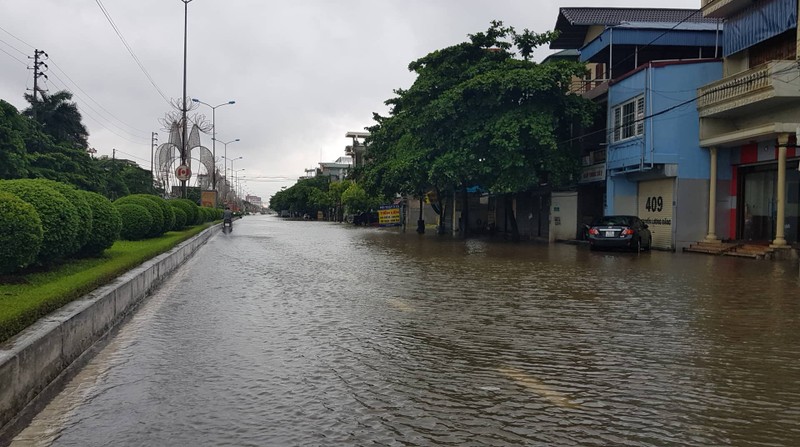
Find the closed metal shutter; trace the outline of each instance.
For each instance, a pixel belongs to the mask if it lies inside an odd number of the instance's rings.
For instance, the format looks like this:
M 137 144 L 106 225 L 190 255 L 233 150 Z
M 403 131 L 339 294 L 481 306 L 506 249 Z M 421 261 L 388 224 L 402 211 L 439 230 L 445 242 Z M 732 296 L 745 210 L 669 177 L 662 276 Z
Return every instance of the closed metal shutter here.
M 638 216 L 648 225 L 652 235 L 652 243 L 654 248 L 669 249 L 673 248 L 672 224 L 673 220 L 673 201 L 674 179 L 666 179 L 640 182 L 638 186 Z

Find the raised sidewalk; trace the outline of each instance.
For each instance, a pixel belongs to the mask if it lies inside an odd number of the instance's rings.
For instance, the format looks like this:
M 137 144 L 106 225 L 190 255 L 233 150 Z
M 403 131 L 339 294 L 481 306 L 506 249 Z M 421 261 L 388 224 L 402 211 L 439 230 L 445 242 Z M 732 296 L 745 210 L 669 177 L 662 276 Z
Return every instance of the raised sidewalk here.
M 39 320 L 35 324 L 0 345 L 0 445 L 3 441 L 3 434 L 10 430 L 20 413 L 31 403 L 79 357 L 120 322 L 126 314 L 156 286 L 186 260 L 209 239 L 218 225 L 214 225 L 170 250 L 147 261 L 119 277 L 111 283 L 101 287 Z

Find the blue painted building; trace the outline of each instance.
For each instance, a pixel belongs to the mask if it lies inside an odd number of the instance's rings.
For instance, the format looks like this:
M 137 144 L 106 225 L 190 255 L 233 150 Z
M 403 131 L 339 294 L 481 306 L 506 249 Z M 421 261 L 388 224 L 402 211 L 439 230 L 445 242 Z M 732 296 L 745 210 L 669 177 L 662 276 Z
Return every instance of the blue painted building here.
M 708 181 L 709 152 L 699 148 L 694 99 L 697 87 L 722 77 L 721 63 L 717 58 L 722 56 L 722 21 L 704 16 L 698 9 L 644 8 L 567 8 L 560 8 L 556 26 L 559 35 L 549 46 L 553 49 L 576 49 L 588 69 L 579 90 L 573 90 L 596 103 L 599 111 L 592 126 L 577 130 L 583 169 L 576 188 L 577 219 L 579 226 L 604 213 L 641 214 L 649 223 L 656 236 L 655 245 L 667 249 L 678 248 L 704 235 L 703 222 L 694 217 L 698 194 L 707 194 L 706 186 L 693 193 L 691 189 Z
M 699 11 L 693 11 L 685 19 L 660 22 L 624 22 L 598 30 L 580 49 L 580 60 L 589 63 L 603 62 L 607 68 L 605 136 L 605 214 L 627 214 L 640 216 L 651 228 L 654 247 L 671 250 L 687 247 L 705 236 L 707 227 L 705 216 L 708 202 L 709 152 L 700 147 L 698 116 L 695 103 L 698 88 L 721 78 L 723 74 L 721 56 L 722 28 L 718 21 L 692 22 L 689 18 L 700 16 Z
M 650 227 L 655 248 L 680 249 L 705 237 L 708 181 L 709 177 L 709 153 L 700 147 L 698 115 L 694 101 L 698 88 L 722 77 L 722 61 L 717 59 L 697 59 L 677 61 L 651 61 L 611 83 L 608 94 L 607 199 L 605 214 L 630 214 L 640 216 Z

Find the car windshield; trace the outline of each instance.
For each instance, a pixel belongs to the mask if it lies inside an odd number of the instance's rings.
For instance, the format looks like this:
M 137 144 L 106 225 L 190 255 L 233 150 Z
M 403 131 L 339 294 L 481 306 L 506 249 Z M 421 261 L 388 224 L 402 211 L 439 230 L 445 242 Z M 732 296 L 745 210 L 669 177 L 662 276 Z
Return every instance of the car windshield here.
M 631 220 L 629 216 L 606 216 L 597 220 L 595 223 L 596 226 L 631 226 Z

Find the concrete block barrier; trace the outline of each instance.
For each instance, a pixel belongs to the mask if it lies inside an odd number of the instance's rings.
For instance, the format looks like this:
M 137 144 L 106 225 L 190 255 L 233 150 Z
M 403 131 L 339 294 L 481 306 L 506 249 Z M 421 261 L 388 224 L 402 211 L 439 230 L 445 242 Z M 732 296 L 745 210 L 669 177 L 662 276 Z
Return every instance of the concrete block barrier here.
M 125 315 L 159 283 L 191 256 L 209 239 L 219 225 L 215 225 L 172 249 L 148 261 L 119 277 L 111 283 L 97 289 L 83 297 L 46 316 L 19 334 L 0 344 L 0 441 L 27 405 L 32 402 L 70 365 L 121 321 Z

